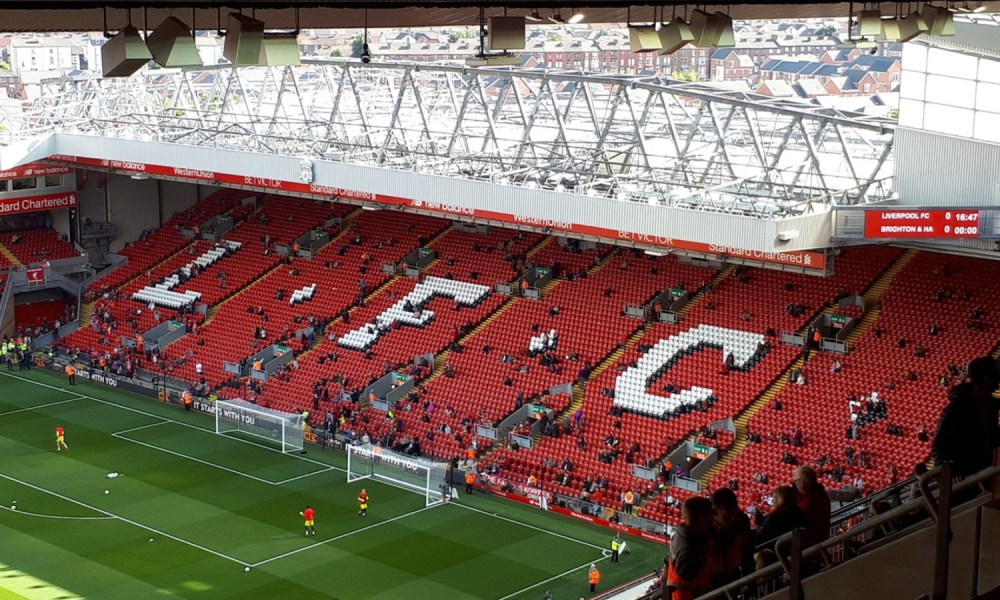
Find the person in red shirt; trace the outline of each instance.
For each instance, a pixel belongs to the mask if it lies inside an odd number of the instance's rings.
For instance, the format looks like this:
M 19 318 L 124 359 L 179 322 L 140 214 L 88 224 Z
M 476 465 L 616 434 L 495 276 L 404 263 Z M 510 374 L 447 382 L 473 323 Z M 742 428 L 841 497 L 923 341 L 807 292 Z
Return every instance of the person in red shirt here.
M 368 505 L 368 501 L 369 499 L 368 494 L 363 487 L 357 498 L 359 506 L 359 510 L 358 514 L 363 517 L 366 516 Z
M 57 451 L 60 451 L 65 448 L 68 452 L 68 447 L 64 440 L 64 430 L 61 425 L 57 425 L 56 430 L 56 439 Z
M 312 509 L 310 505 L 307 505 L 303 511 L 300 511 L 300 514 L 304 519 L 305 536 L 315 535 L 314 522 L 314 509 Z

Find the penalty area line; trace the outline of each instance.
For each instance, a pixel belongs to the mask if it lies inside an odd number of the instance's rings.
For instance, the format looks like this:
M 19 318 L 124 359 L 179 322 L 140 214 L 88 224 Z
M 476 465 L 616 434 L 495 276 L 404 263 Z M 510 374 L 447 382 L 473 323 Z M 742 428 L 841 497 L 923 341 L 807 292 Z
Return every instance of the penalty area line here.
M 425 506 L 425 507 L 355 530 L 306 546 L 248 565 L 253 568 L 275 561 L 321 546 L 382 526 L 417 514 L 436 507 L 437 505 Z
M 569 575 L 587 568 L 592 564 L 603 561 L 609 558 L 607 555 L 593 561 L 589 561 L 583 564 L 521 589 L 498 599 L 499 600 L 507 600 L 555 580 Z
M 307 473 L 297 476 L 288 478 L 280 481 L 274 482 L 274 485 L 283 485 L 290 482 L 313 476 L 338 470 L 337 468 L 331 466 L 327 468 Z
M 0 473 L 0 478 L 8 480 L 88 509 L 139 528 L 203 551 L 246 567 L 252 565 L 248 563 L 212 549 L 127 518 L 50 490 L 16 478 Z
M 536 526 L 525 523 L 494 513 L 453 501 L 451 504 L 459 506 L 465 509 L 483 514 L 527 528 L 531 529 L 553 536 L 593 548 L 599 550 L 605 550 L 604 547 L 558 533 Z
M 20 514 L 33 517 L 42 518 L 62 520 L 114 520 L 116 517 L 108 516 L 76 516 L 52 515 L 14 509 L 6 506 L 0 505 L 0 509 L 2 509 L 15 514 Z
M 124 430 L 111 433 L 112 436 L 117 437 L 123 434 L 141 430 L 150 428 L 166 424 L 172 422 L 168 420 L 162 420 L 154 423 L 132 428 Z
M 0 372 L 0 376 L 10 377 L 27 383 L 54 390 L 77 395 L 77 398 L 70 400 L 84 399 L 89 400 L 115 408 L 159 419 L 182 426 L 216 435 L 215 430 L 168 418 L 149 412 L 84 394 L 79 394 L 72 389 L 60 387 L 4 372 Z M 261 444 L 231 436 L 225 436 L 229 439 L 255 447 L 289 456 L 301 461 L 322 466 L 326 470 L 330 469 L 346 473 L 346 469 L 323 462 L 292 454 Z
M 81 397 L 72 398 L 63 400 L 40 405 L 13 410 L 1 413 L 0 416 L 5 416 L 24 412 L 33 411 L 49 407 L 70 403 L 85 399 L 86 398 Z
M 120 434 L 120 432 L 111 434 L 113 437 L 152 449 L 166 453 L 225 471 L 233 474 L 251 479 L 269 485 L 276 485 L 278 483 L 265 479 L 234 469 L 215 463 L 158 446 L 130 438 Z

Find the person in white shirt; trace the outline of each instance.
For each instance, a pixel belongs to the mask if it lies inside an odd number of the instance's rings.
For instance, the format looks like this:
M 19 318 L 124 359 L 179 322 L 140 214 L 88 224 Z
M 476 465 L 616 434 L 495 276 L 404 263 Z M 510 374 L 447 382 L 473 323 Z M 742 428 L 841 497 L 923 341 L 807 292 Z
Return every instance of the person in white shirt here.
M 201 375 L 203 374 L 203 366 L 201 362 L 198 362 L 195 367 L 196 371 L 196 374 L 200 376 Z

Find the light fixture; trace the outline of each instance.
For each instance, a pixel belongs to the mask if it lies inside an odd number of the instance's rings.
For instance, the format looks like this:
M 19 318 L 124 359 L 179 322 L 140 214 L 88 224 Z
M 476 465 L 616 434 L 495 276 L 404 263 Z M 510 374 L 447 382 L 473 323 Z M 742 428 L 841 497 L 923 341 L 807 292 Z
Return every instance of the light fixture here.
M 714 15 L 700 9 L 695 9 L 692 13 L 689 21 L 690 29 L 693 35 L 692 45 L 701 48 L 709 48 L 715 45 L 718 38 L 718 22 Z
M 882 34 L 879 38 L 890 41 L 906 42 L 911 40 L 927 30 L 927 26 L 919 14 L 915 12 L 903 17 L 898 17 L 882 21 Z
M 525 46 L 525 18 L 518 16 L 498 16 L 489 18 L 489 25 L 487 33 L 487 47 L 492 51 L 523 50 Z
M 882 15 L 881 10 L 873 9 L 871 10 L 863 10 L 858 13 L 858 36 L 868 38 L 874 38 L 882 33 Z
M 530 14 L 524 17 L 526 21 L 533 22 L 542 22 L 543 19 L 536 8 Z
M 548 17 L 549 21 L 556 24 L 566 24 L 566 20 L 562 17 L 560 11 L 556 10 Z
M 108 37 L 107 14 L 105 8 L 105 36 L 110 38 L 101 48 L 103 77 L 126 77 L 130 76 L 139 70 L 151 60 L 152 56 L 137 28 L 131 24 L 131 11 L 129 11 L 129 23 L 115 35 Z
M 164 67 L 173 68 L 194 67 L 203 66 L 203 61 L 197 50 L 193 33 L 193 29 L 175 17 L 167 17 L 147 38 L 146 43 L 154 61 Z
M 259 64 L 264 43 L 264 35 L 265 23 L 238 13 L 229 13 L 223 51 L 223 56 L 233 64 L 239 66 L 254 66 Z
M 977 6 L 972 9 L 971 12 L 977 14 L 985 12 L 986 8 L 981 2 L 976 5 Z
M 658 33 L 661 44 L 660 55 L 669 55 L 676 52 L 694 40 L 694 36 L 688 23 L 682 17 L 675 17 L 672 21 L 661 29 Z
M 576 9 L 567 22 L 570 24 L 577 24 L 583 21 L 585 17 L 584 13 Z
M 735 47 L 736 43 L 733 22 L 729 15 L 720 11 L 716 11 L 713 16 L 716 22 L 716 38 L 714 47 L 721 48 L 730 48 Z
M 947 36 L 953 36 L 955 32 L 954 22 L 952 13 L 946 8 L 928 4 L 924 6 L 921 15 L 927 26 L 927 34 L 938 37 Z
M 367 64 L 371 62 L 371 54 L 368 42 L 368 9 L 364 8 L 364 27 L 362 52 L 360 56 L 361 63 Z
M 298 42 L 300 30 L 299 23 L 299 9 L 294 7 L 294 30 L 265 30 L 258 64 L 263 66 L 294 65 L 301 65 L 301 59 Z
M 298 43 L 298 33 L 265 33 L 258 64 L 264 66 L 293 65 L 301 65 L 301 58 Z
M 642 53 L 658 51 L 662 49 L 662 45 L 657 31 L 651 26 L 629 26 L 630 51 L 634 53 Z

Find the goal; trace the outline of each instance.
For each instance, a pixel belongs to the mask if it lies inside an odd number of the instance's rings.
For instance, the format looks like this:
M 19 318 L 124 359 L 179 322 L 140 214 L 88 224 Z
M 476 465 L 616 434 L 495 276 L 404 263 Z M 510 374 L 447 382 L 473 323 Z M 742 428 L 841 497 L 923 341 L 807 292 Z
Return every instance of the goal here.
M 446 497 L 451 496 L 451 484 L 447 480 L 448 465 L 423 458 L 404 455 L 370 444 L 347 446 L 348 457 L 347 478 L 348 483 L 366 479 L 372 479 L 421 494 L 425 497 L 425 505 L 430 506 L 444 502 Z
M 238 432 L 272 441 L 280 444 L 281 451 L 287 453 L 303 450 L 304 430 L 301 415 L 272 410 L 243 400 L 220 400 L 215 401 L 215 433 L 220 434 Z

